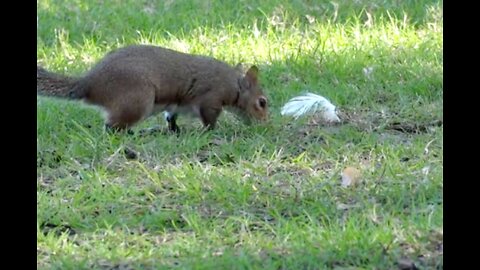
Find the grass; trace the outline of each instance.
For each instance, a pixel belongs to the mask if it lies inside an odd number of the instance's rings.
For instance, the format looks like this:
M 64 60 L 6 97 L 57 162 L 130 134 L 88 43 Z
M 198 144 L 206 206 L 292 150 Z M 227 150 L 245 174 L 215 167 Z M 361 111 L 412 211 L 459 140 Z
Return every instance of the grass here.
M 39 64 L 54 71 L 79 75 L 111 49 L 133 43 L 154 44 L 192 53 L 210 55 L 234 65 L 239 62 L 257 64 L 260 68 L 262 85 L 271 102 L 271 120 L 267 125 L 244 126 L 228 113 L 221 116 L 217 130 L 202 135 L 198 119 L 179 118 L 179 125 L 188 132 L 179 136 L 160 135 L 144 136 L 105 133 L 101 116 L 97 110 L 77 103 L 38 97 L 37 104 L 37 264 L 39 269 L 392 269 L 406 258 L 422 269 L 443 269 L 443 10 L 441 1 L 276 1 L 205 1 L 193 0 L 171 1 L 71 1 L 41 0 L 38 4 L 37 56 Z M 280 116 L 280 108 L 289 99 L 305 91 L 320 93 L 339 107 L 344 123 L 334 126 L 320 125 L 314 115 L 295 121 Z M 346 166 L 358 167 L 362 173 L 362 182 L 346 189 L 340 186 L 340 174 Z M 139 129 L 164 123 L 160 116 L 141 123 Z M 122 151 L 126 146 L 138 153 L 138 159 L 128 160 Z M 367 76 L 363 70 L 367 68 L 374 70 Z

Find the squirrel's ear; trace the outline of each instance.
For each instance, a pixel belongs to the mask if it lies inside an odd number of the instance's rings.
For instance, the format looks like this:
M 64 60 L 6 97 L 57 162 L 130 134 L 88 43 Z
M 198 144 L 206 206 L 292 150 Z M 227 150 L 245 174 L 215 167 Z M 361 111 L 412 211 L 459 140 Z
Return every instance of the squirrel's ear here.
M 258 81 L 258 68 L 255 66 L 251 66 L 246 72 L 244 76 L 241 76 L 243 77 L 239 79 L 239 83 L 241 87 L 241 89 L 246 90 L 248 90 L 257 85 Z
M 246 73 L 245 78 L 252 86 L 256 86 L 258 81 L 258 72 L 259 72 L 258 68 L 254 65 L 250 67 Z

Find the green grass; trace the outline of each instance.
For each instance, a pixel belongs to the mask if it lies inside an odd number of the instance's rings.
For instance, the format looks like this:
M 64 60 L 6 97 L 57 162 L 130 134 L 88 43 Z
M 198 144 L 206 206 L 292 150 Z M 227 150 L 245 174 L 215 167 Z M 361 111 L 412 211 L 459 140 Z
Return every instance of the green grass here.
M 178 136 L 159 134 L 148 136 L 109 134 L 104 131 L 101 113 L 78 103 L 38 97 L 37 104 L 37 264 L 39 269 L 272 269 L 394 269 L 399 259 L 409 259 L 423 269 L 443 269 L 443 10 L 441 1 L 277 1 L 208 1 L 192 0 L 170 1 L 74 1 L 40 0 L 38 4 L 37 56 L 39 64 L 51 70 L 69 74 L 81 74 L 111 49 L 133 43 L 155 44 L 191 53 L 210 55 L 234 65 L 239 62 L 257 64 L 260 68 L 262 85 L 271 102 L 271 121 L 266 125 L 244 126 L 228 113 L 223 114 L 215 131 L 203 135 L 198 119 L 179 118 L 179 124 L 186 132 Z M 312 116 L 296 121 L 280 116 L 280 108 L 288 99 L 309 90 L 326 97 L 338 106 L 344 121 L 340 126 L 322 126 Z M 340 174 L 347 165 L 362 170 L 362 181 L 356 187 L 340 187 Z M 127 160 L 122 151 L 125 146 L 138 152 L 138 160 Z M 165 123 L 161 116 L 142 123 L 138 129 Z M 363 69 L 373 67 L 371 76 L 365 76 Z

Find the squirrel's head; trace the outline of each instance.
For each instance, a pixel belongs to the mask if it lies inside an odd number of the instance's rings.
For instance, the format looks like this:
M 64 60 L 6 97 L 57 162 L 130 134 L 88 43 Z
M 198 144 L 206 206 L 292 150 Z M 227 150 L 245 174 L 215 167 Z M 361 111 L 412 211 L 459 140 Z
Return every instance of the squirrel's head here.
M 239 93 L 237 104 L 238 109 L 240 109 L 240 113 L 248 122 L 249 120 L 266 121 L 268 118 L 268 102 L 267 98 L 264 94 L 259 84 L 258 77 L 258 68 L 255 66 L 251 66 L 246 72 L 245 74 L 240 77 L 238 81 Z

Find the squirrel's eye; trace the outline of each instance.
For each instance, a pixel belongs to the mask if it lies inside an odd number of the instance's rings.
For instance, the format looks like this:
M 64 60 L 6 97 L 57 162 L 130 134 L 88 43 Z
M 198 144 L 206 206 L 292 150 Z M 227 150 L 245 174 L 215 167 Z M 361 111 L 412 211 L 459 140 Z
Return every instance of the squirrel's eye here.
M 263 97 L 260 97 L 258 101 L 261 108 L 265 108 L 267 104 L 267 100 Z

